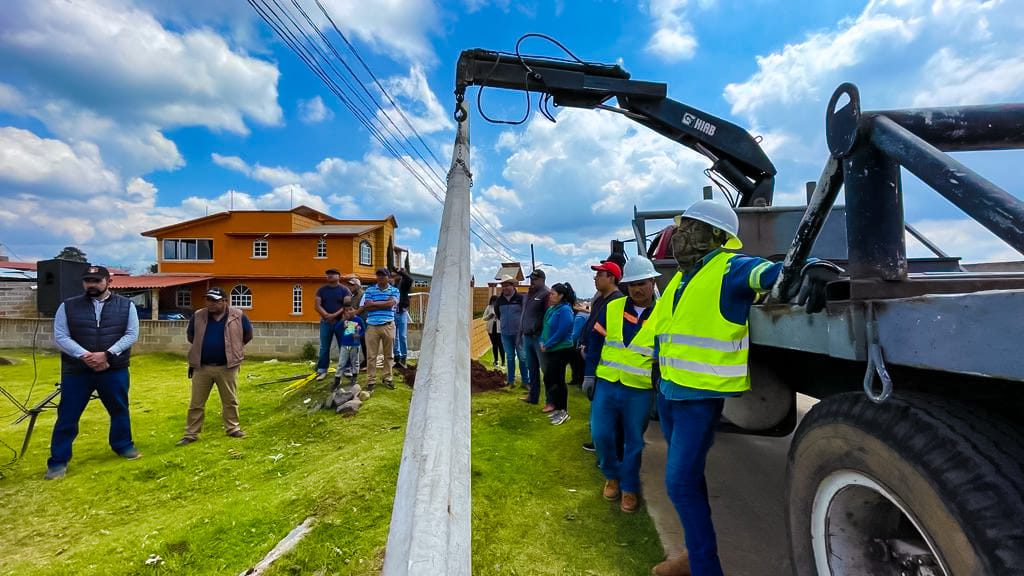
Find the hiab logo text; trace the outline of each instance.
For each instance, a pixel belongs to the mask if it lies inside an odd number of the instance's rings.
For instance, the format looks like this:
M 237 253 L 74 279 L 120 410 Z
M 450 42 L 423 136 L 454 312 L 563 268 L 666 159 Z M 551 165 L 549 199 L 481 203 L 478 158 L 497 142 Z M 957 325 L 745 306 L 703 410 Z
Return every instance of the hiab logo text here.
M 709 136 L 714 136 L 717 129 L 715 125 L 689 113 L 684 113 L 682 120 L 684 124 L 704 133 Z

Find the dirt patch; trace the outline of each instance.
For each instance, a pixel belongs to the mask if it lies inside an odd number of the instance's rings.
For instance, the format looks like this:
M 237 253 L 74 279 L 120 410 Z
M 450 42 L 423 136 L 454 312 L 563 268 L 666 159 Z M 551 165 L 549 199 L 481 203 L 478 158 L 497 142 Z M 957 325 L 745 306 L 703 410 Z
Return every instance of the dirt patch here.
M 486 368 L 480 362 L 474 361 L 471 364 L 471 392 L 475 394 L 490 391 L 502 389 L 506 387 L 506 377 L 503 372 Z M 416 366 L 411 366 L 405 369 L 396 368 L 397 371 L 401 372 L 407 385 L 414 388 L 416 373 Z
M 502 371 L 488 369 L 478 361 L 473 361 L 471 364 L 471 389 L 472 393 L 478 393 L 502 389 L 506 386 L 506 376 Z

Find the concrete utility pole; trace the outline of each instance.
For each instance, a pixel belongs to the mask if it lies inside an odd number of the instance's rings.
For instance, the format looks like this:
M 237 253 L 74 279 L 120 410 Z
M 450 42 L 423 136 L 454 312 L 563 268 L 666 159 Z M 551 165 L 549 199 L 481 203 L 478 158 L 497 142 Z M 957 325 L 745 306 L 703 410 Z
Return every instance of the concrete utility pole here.
M 410 407 L 383 569 L 384 576 L 471 576 L 470 435 L 470 310 L 465 304 L 470 301 L 470 188 L 471 184 L 468 107 L 460 102 L 462 119 L 459 123 L 443 212 L 415 387 Z

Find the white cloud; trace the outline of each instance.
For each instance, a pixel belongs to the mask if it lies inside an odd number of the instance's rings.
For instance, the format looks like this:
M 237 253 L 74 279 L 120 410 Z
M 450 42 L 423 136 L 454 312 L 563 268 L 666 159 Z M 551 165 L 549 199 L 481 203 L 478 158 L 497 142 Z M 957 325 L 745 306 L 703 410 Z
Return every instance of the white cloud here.
M 498 185 L 492 185 L 485 189 L 481 194 L 486 198 L 493 200 L 497 203 L 501 203 L 518 208 L 522 208 L 522 202 L 515 191 L 506 187 Z
M 757 58 L 758 71 L 745 81 L 727 85 L 724 93 L 735 114 L 741 114 L 752 120 L 780 114 L 781 109 L 809 102 L 825 102 L 839 82 L 852 81 L 860 84 L 862 96 L 870 99 L 871 107 L 893 103 L 905 107 L 911 103 L 907 91 L 925 93 L 938 88 L 956 94 L 974 93 L 998 97 L 1019 89 L 1022 24 L 1018 6 L 1012 2 L 970 0 L 930 2 L 923 0 L 873 0 L 857 17 L 841 21 L 834 29 L 809 34 L 803 41 L 786 45 L 780 50 Z M 1008 78 L 991 70 L 992 65 L 1016 77 Z
M 963 105 L 990 103 L 1006 99 L 1008 95 L 1021 93 L 1024 89 L 1024 54 L 1017 52 L 1007 55 L 985 54 L 967 57 L 958 55 L 953 47 L 943 47 L 924 66 L 924 76 L 929 82 L 921 87 L 913 99 L 913 105 L 919 107 Z
M 114 191 L 119 185 L 119 177 L 105 166 L 96 145 L 86 142 L 80 142 L 73 146 L 59 140 L 42 138 L 30 131 L 11 127 L 1 127 L 0 132 L 0 182 L 7 182 L 14 188 L 26 191 L 33 191 L 51 196 L 69 195 L 86 197 L 94 195 L 101 195 Z
M 973 220 L 962 218 L 958 219 L 924 219 L 913 223 L 915 228 L 947 254 L 962 257 L 961 263 L 982 262 L 1011 261 L 1024 260 L 1024 256 Z M 907 252 L 910 257 L 930 257 L 934 255 L 914 238 L 907 233 Z
M 440 131 L 453 129 L 455 125 L 448 110 L 442 107 L 437 97 L 428 84 L 425 74 L 421 66 L 415 65 L 410 68 L 408 76 L 396 76 L 383 81 L 383 85 L 402 108 L 411 125 L 421 134 L 429 134 Z M 408 128 L 400 113 L 381 97 L 380 99 L 384 105 L 384 110 L 401 131 L 407 132 Z M 390 122 L 379 112 L 378 117 L 381 122 L 390 127 Z
M 230 190 L 212 198 L 189 197 L 182 201 L 182 207 L 189 212 L 201 214 L 205 213 L 208 208 L 210 212 L 230 209 L 239 210 L 259 210 L 263 209 L 284 210 L 303 205 L 324 212 L 329 212 L 330 208 L 321 196 L 314 194 L 297 184 L 286 184 L 275 188 L 268 192 L 261 194 L 253 194 L 242 191 Z
M 308 124 L 318 123 L 333 119 L 334 115 L 333 111 L 325 105 L 320 96 L 316 96 L 308 100 L 299 100 L 298 105 L 300 120 Z
M 278 188 L 294 184 L 325 202 L 324 206 L 348 217 L 379 218 L 393 213 L 403 225 L 428 229 L 434 229 L 442 206 L 406 169 L 397 159 L 370 151 L 357 161 L 331 157 L 320 160 L 313 170 L 299 172 L 285 166 L 265 166 L 258 163 L 252 164 L 237 156 L 228 156 L 215 153 L 210 156 L 215 164 L 245 175 L 254 181 Z M 406 157 L 405 161 L 412 164 L 412 160 Z M 236 195 L 236 206 L 240 198 Z
M 692 58 L 695 54 L 699 43 L 693 33 L 692 26 L 687 19 L 687 10 L 688 0 L 650 0 L 647 5 L 647 9 L 651 16 L 656 29 L 646 47 L 647 51 L 666 61 L 675 62 Z
M 437 6 L 430 0 L 380 0 L 373 2 L 372 8 L 365 4 L 346 0 L 321 0 L 332 19 L 352 41 L 352 36 L 371 46 L 374 50 L 410 61 L 433 62 L 436 58 L 427 35 L 440 29 L 440 17 Z M 330 24 L 313 2 L 303 1 L 310 16 L 324 28 L 329 28 Z
M 422 236 L 422 232 L 419 228 L 411 227 L 402 227 L 400 233 L 401 237 L 404 239 L 417 239 Z
M 648 209 L 683 207 L 700 197 L 700 190 L 705 181 L 701 171 L 710 163 L 691 150 L 617 115 L 571 109 L 559 111 L 557 125 L 537 117 L 528 123 L 525 130 L 499 138 L 499 150 L 509 151 L 502 174 L 521 202 L 522 209 L 504 210 L 501 217 L 504 228 L 511 230 L 528 230 L 540 234 L 606 234 L 609 229 L 618 229 L 630 220 L 633 204 Z
M 15 87 L 5 83 L 0 82 L 0 110 L 9 110 L 13 111 L 23 108 L 24 102 L 21 94 Z
M 19 76 L 22 99 L 12 102 L 10 97 L 0 98 L 0 105 L 13 112 L 38 118 L 58 137 L 69 141 L 88 140 L 100 146 L 106 160 L 126 172 L 144 173 L 154 169 L 173 169 L 185 163 L 175 145 L 163 134 L 163 130 L 186 126 L 200 126 L 244 135 L 249 132 L 248 121 L 263 125 L 279 125 L 283 116 L 277 102 L 277 66 L 233 50 L 222 37 L 205 27 L 180 32 L 169 30 L 148 13 L 122 0 L 93 0 L 80 2 L 42 1 L 7 3 L 0 25 L 0 57 L 7 65 L 7 70 Z

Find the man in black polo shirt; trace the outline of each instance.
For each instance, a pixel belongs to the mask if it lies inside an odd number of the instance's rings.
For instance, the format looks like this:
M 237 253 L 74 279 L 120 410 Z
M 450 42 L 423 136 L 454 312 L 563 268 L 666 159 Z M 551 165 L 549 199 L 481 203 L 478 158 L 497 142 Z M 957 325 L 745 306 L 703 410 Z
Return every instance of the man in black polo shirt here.
M 328 282 L 317 290 L 315 300 L 315 309 L 321 317 L 320 326 L 320 343 L 316 380 L 324 380 L 330 363 L 330 355 L 333 342 L 337 340 L 339 348 L 341 335 L 337 329 L 339 319 L 342 313 L 344 298 L 351 296 L 350 290 L 340 283 L 341 276 L 338 270 L 332 268 L 324 271 Z

